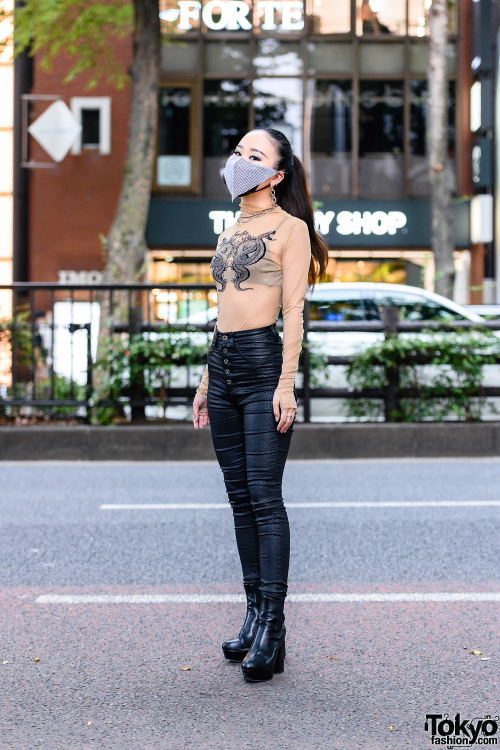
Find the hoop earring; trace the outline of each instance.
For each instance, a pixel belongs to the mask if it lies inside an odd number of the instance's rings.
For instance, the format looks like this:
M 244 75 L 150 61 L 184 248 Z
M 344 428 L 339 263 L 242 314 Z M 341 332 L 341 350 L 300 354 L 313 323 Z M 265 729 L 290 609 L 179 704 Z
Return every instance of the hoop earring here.
M 276 195 L 275 192 L 273 184 L 271 187 L 272 200 L 273 202 L 273 207 L 276 207 L 277 205 Z

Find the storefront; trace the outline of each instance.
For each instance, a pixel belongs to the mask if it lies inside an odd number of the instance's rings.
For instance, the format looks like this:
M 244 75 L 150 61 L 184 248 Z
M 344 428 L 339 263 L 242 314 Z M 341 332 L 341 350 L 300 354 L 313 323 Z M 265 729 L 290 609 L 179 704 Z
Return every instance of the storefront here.
M 431 286 L 431 275 L 429 186 L 425 153 L 428 39 L 427 0 L 350 0 L 291 2 L 266 0 L 194 2 L 167 0 L 163 5 L 163 30 L 169 42 L 163 49 L 158 149 L 147 236 L 151 257 L 149 273 L 151 281 L 210 281 L 209 264 L 219 232 L 236 218 L 237 200 L 232 204 L 221 176 L 228 155 L 243 133 L 256 126 L 275 127 L 285 133 L 306 168 L 316 209 L 316 224 L 331 249 L 327 281 L 372 280 Z M 448 140 L 456 196 L 471 195 L 464 155 L 470 136 L 465 105 L 469 94 L 468 81 L 461 80 L 460 46 L 468 40 L 457 32 L 463 21 L 463 9 L 454 3 L 450 8 Z M 455 206 L 455 235 L 457 254 L 470 247 L 468 201 Z
M 221 175 L 228 156 L 245 132 L 260 125 L 284 131 L 305 167 L 316 211 L 316 225 L 328 243 L 330 254 L 327 281 L 374 280 L 432 287 L 433 256 L 430 247 L 430 193 L 426 154 L 426 124 L 428 43 L 427 0 L 202 0 L 162 0 L 162 29 L 166 43 L 162 46 L 157 151 L 146 239 L 149 249 L 148 279 L 154 282 L 211 282 L 209 264 L 219 234 L 238 210 L 238 200 L 232 203 Z M 29 280 L 84 284 L 98 281 L 105 262 L 100 238 L 108 233 L 117 207 L 127 140 L 130 87 L 120 91 L 100 83 L 90 98 L 78 78 L 62 86 L 68 61 L 57 58 L 52 74 L 42 71 L 35 58 L 34 94 L 45 97 L 61 93 L 70 107 L 96 115 L 96 101 L 105 113 L 106 137 L 82 131 L 81 146 L 52 169 L 34 170 L 30 173 L 28 234 L 29 238 Z M 481 303 L 484 272 L 484 253 L 470 242 L 469 205 L 473 189 L 470 113 L 471 0 L 450 3 L 448 138 L 455 202 L 455 232 L 457 267 L 462 268 L 461 301 Z M 129 66 L 131 49 L 127 39 L 116 43 L 116 59 Z
M 430 288 L 433 276 L 432 254 L 429 249 L 431 218 L 429 201 L 339 201 L 317 201 L 315 224 L 329 246 L 330 261 L 324 281 L 372 281 L 409 284 Z M 235 222 L 238 214 L 237 206 L 229 210 L 227 202 L 199 199 L 152 198 L 146 237 L 150 250 L 149 280 L 154 283 L 211 283 L 209 265 L 219 233 Z M 469 272 L 468 251 L 470 232 L 470 205 L 467 200 L 456 205 L 454 227 L 457 272 Z M 463 287 L 463 281 L 457 273 L 457 284 Z

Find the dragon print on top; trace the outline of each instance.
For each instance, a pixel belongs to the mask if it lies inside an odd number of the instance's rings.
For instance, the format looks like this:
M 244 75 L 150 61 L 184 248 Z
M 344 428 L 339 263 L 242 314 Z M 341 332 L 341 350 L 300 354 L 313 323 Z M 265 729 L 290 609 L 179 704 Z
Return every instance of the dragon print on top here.
M 236 232 L 229 238 L 223 238 L 212 259 L 210 266 L 214 280 L 221 285 L 220 292 L 224 291 L 229 280 L 233 282 L 235 288 L 240 291 L 248 291 L 254 287 L 241 288 L 241 284 L 249 279 L 251 274 L 249 267 L 259 262 L 266 255 L 266 247 L 265 240 L 274 241 L 275 229 L 255 236 L 246 231 Z M 234 275 L 233 279 L 226 279 L 225 275 L 229 269 L 233 270 Z
M 224 333 L 263 327 L 277 322 L 282 309 L 283 330 L 282 369 L 277 388 L 280 395 L 280 408 L 296 408 L 294 385 L 302 343 L 303 329 L 303 308 L 308 282 L 308 275 L 311 259 L 311 247 L 309 231 L 306 222 L 288 213 L 278 206 L 271 212 L 261 215 L 262 207 L 245 200 L 244 209 L 245 215 L 255 214 L 252 225 L 230 224 L 219 234 L 217 247 L 210 263 L 210 271 L 217 290 L 217 331 Z M 200 386 L 208 401 L 209 379 L 209 363 L 208 359 Z M 231 369 L 231 357 L 227 357 L 226 369 Z M 241 295 L 239 291 L 249 291 Z

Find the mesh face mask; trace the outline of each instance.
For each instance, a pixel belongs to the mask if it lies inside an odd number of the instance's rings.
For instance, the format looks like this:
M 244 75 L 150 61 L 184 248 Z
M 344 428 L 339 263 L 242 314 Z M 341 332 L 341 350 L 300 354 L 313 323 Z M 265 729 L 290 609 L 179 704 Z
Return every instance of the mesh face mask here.
M 248 161 L 242 157 L 229 156 L 224 171 L 224 178 L 233 202 L 236 197 L 241 196 L 249 192 L 256 192 L 251 190 L 265 180 L 273 175 L 278 174 L 276 170 L 260 163 Z

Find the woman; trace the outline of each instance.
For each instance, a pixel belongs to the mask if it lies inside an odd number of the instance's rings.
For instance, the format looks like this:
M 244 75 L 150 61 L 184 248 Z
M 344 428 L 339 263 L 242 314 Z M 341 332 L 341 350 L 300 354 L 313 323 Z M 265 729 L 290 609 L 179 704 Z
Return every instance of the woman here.
M 210 424 L 213 443 L 233 512 L 236 538 L 247 599 L 247 616 L 238 637 L 221 645 L 227 659 L 240 662 L 247 681 L 266 681 L 284 670 L 285 643 L 284 602 L 286 598 L 290 548 L 289 524 L 282 496 L 282 477 L 291 437 L 296 409 L 294 384 L 303 335 L 303 305 L 308 283 L 313 284 L 326 268 L 328 253 L 325 243 L 315 232 L 313 210 L 303 167 L 283 133 L 268 127 L 247 132 L 228 158 L 223 177 L 233 200 L 239 196 L 241 213 L 235 224 L 221 232 L 210 269 L 217 288 L 218 317 L 207 359 L 207 365 L 193 403 L 193 418 L 195 429 Z M 283 307 L 283 345 L 275 324 Z

